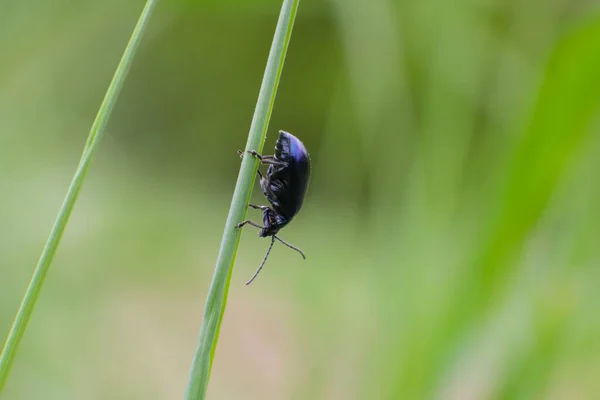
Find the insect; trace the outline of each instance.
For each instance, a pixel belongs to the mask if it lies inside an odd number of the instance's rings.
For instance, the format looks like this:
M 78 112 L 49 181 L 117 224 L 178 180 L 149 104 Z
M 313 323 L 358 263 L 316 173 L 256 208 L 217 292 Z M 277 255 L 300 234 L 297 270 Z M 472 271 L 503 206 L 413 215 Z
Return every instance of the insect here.
M 257 158 L 261 164 L 269 165 L 265 178 L 259 170 L 260 184 L 263 193 L 270 204 L 270 207 L 249 204 L 249 207 L 263 211 L 263 226 L 249 220 L 239 223 L 235 228 L 241 228 L 247 224 L 260 229 L 258 237 L 271 237 L 271 243 L 261 263 L 253 276 L 245 285 L 252 283 L 263 267 L 276 240 L 296 251 L 305 259 L 305 255 L 301 250 L 278 237 L 277 233 L 290 222 L 302 207 L 310 178 L 310 160 L 309 155 L 303 143 L 296 137 L 290 133 L 283 131 L 279 131 L 279 136 L 275 148 L 275 155 L 261 155 L 252 149 L 246 152 Z M 241 158 L 245 154 L 241 151 L 237 151 Z

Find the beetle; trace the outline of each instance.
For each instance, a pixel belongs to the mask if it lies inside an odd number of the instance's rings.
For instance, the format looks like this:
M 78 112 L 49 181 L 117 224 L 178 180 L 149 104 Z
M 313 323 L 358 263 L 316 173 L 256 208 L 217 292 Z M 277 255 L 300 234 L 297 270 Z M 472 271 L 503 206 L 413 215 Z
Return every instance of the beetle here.
M 265 178 L 259 170 L 257 170 L 262 191 L 271 206 L 264 206 L 249 204 L 249 207 L 263 211 L 263 226 L 250 220 L 244 220 L 235 227 L 239 229 L 246 225 L 250 225 L 260 229 L 258 237 L 271 237 L 271 243 L 261 263 L 253 276 L 245 285 L 252 283 L 263 267 L 276 240 L 296 251 L 305 259 L 304 253 L 298 248 L 286 242 L 277 235 L 280 230 L 290 223 L 300 210 L 303 204 L 310 178 L 310 158 L 305 146 L 299 139 L 290 133 L 280 130 L 278 139 L 276 143 L 274 155 L 261 155 L 252 149 L 245 152 L 260 160 L 261 165 L 269 165 Z M 237 151 L 241 158 L 245 154 L 241 151 Z

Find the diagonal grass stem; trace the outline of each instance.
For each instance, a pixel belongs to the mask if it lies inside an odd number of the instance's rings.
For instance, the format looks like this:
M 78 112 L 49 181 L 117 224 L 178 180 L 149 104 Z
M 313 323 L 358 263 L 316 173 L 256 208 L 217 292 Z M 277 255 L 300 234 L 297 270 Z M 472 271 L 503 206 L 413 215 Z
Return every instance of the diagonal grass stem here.
M 158 0 L 147 0 L 145 5 L 111 81 L 92 126 L 80 160 L 66 195 L 23 298 L 12 325 L 0 357 L 0 392 L 2 392 L 12 365 L 19 345 L 24 335 L 51 264 L 73 209 L 92 159 L 98 147 L 108 121 L 123 85 L 137 49 L 152 12 Z
M 213 277 L 207 297 L 199 339 L 199 343 L 192 363 L 186 396 L 187 400 L 200 400 L 205 398 L 219 335 L 220 328 L 225 310 L 232 271 L 241 233 L 234 226 L 245 218 L 245 216 L 254 182 L 258 163 L 254 157 L 243 157 L 242 163 L 235 188 L 220 247 Z M 262 152 L 281 74 L 298 6 L 300 0 L 284 0 L 271 47 L 246 145 L 246 150 L 255 150 Z

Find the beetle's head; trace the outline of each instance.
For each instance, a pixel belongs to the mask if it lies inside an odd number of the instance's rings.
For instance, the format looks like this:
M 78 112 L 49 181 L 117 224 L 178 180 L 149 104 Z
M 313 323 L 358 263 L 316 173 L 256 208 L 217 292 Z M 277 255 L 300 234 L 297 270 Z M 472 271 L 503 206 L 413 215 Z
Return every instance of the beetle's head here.
M 270 224 L 265 222 L 265 228 L 261 229 L 258 234 L 259 237 L 266 237 L 273 236 L 277 234 L 281 227 L 279 225 L 275 224 Z
M 272 227 L 266 227 L 268 228 L 261 229 L 258 234 L 259 237 L 266 237 L 273 236 L 278 232 L 274 231 L 273 231 Z
M 259 237 L 267 237 L 276 235 L 277 233 L 283 226 L 280 219 L 276 213 L 269 209 L 264 211 L 263 218 L 263 225 L 266 227 L 262 229 L 258 232 Z

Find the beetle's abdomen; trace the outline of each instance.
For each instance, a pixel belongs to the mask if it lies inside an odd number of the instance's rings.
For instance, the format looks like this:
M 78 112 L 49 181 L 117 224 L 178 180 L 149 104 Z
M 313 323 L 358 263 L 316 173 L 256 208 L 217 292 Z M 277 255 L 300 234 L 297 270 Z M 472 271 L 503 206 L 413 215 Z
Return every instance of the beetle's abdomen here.
M 302 142 L 293 135 L 280 130 L 280 136 L 275 147 L 275 158 L 286 164 L 282 166 L 270 165 L 268 172 L 268 182 L 265 182 L 267 187 L 263 187 L 263 191 L 271 204 L 276 211 L 290 220 L 298 213 L 302 206 L 307 189 L 310 177 L 310 161 L 308 153 Z
M 271 196 L 267 196 L 268 198 L 272 196 L 269 200 L 277 211 L 289 219 L 293 218 L 298 212 L 302 206 L 307 189 L 310 170 L 306 169 L 307 165 L 305 166 L 301 165 L 296 168 L 287 168 L 277 171 L 271 179 L 269 183 L 269 189 Z

